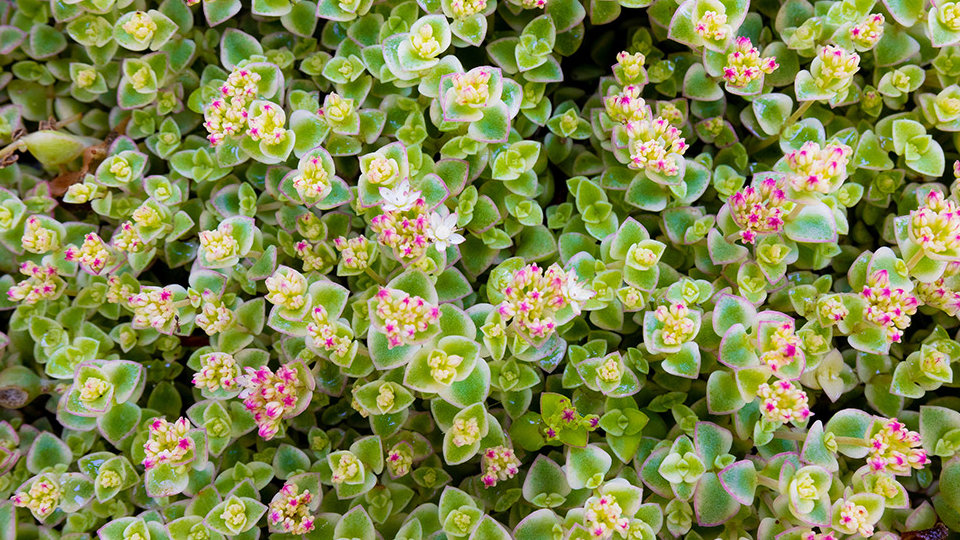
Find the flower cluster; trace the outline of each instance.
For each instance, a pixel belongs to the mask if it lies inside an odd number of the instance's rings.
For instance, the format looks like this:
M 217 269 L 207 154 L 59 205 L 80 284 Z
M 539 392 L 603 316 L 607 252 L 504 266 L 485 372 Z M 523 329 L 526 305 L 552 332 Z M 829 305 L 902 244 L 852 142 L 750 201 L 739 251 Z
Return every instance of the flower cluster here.
M 268 293 L 265 298 L 269 303 L 294 311 L 298 310 L 306 304 L 307 280 L 301 273 L 289 268 L 280 268 L 264 281 Z
M 160 332 L 168 333 L 177 316 L 177 310 L 173 298 L 173 293 L 169 288 L 151 287 L 143 287 L 140 292 L 129 297 L 128 304 L 134 311 L 132 324 L 138 328 L 146 328 L 151 327 Z
M 805 423 L 811 414 L 808 404 L 808 398 L 805 392 L 793 382 L 786 380 L 778 380 L 771 384 L 764 383 L 759 386 L 758 395 L 761 399 L 760 410 L 763 417 L 772 423 L 779 424 L 791 423 L 798 425 Z
M 761 361 L 767 366 L 776 374 L 785 366 L 798 361 L 802 361 L 804 357 L 804 352 L 802 346 L 802 341 L 794 331 L 794 325 L 790 322 L 784 322 L 778 326 L 771 336 L 770 340 L 772 347 L 761 354 Z
M 844 501 L 840 508 L 840 521 L 843 527 L 866 538 L 872 536 L 874 532 L 874 528 L 872 523 L 870 523 L 868 510 L 863 506 L 851 501 Z
M 692 339 L 696 330 L 695 323 L 689 316 L 690 311 L 686 305 L 682 303 L 677 303 L 667 306 L 659 306 L 654 312 L 655 317 L 662 325 L 661 340 L 668 345 L 680 345 Z
M 587 525 L 587 530 L 594 538 L 603 539 L 611 538 L 616 532 L 623 536 L 629 528 L 629 519 L 622 516 L 623 512 L 614 495 L 606 494 L 597 497 L 591 497 L 584 505 L 584 519 Z
M 62 489 L 56 481 L 46 475 L 42 475 L 33 480 L 25 491 L 17 492 L 12 498 L 13 503 L 18 507 L 27 508 L 36 516 L 41 519 L 45 518 L 53 513 L 58 507 L 63 494 Z
M 486 488 L 495 487 L 498 481 L 508 480 L 518 474 L 521 463 L 511 448 L 503 446 L 498 446 L 489 448 L 483 452 L 481 465 L 483 472 L 481 477 L 481 481 Z
M 764 74 L 770 74 L 779 67 L 775 57 L 760 57 L 760 52 L 747 37 L 739 37 L 735 40 L 734 51 L 728 54 L 726 66 L 723 71 L 723 77 L 729 84 L 735 87 L 744 87 L 758 79 Z
M 293 179 L 293 185 L 300 197 L 304 199 L 323 199 L 328 195 L 331 189 L 331 180 L 319 157 L 315 156 L 308 160 L 304 166 L 300 168 L 298 173 Z M 282 122 L 280 128 L 282 132 Z
M 832 90 L 838 93 L 845 91 L 849 88 L 855 74 L 859 71 L 860 57 L 857 53 L 851 52 L 832 45 L 828 45 L 818 50 L 817 59 L 820 63 L 818 72 L 814 74 L 817 85 L 826 90 Z
M 866 16 L 862 21 L 850 28 L 849 33 L 852 40 L 860 49 L 865 50 L 871 49 L 877 44 L 884 34 L 884 25 L 885 19 L 883 15 L 879 13 L 875 13 Z
M 171 423 L 164 418 L 156 418 L 149 424 L 149 436 L 143 447 L 145 456 L 142 464 L 147 470 L 162 464 L 168 464 L 174 466 L 181 465 L 195 448 L 195 442 L 189 437 L 190 425 L 187 419 L 182 417 Z
M 478 421 L 474 418 L 469 418 L 465 419 L 459 418 L 455 420 L 451 429 L 453 445 L 460 447 L 474 444 L 480 440 L 481 435 Z
M 790 170 L 789 179 L 790 186 L 797 192 L 811 192 L 825 194 L 831 193 L 837 190 L 846 178 L 846 170 L 849 160 L 853 153 L 850 147 L 841 143 L 830 143 L 823 147 L 815 142 L 807 142 L 798 150 L 788 153 L 785 157 Z
M 712 40 L 723 40 L 730 36 L 731 29 L 727 22 L 727 18 L 726 13 L 709 10 L 704 12 L 702 16 L 695 22 L 695 30 L 702 38 Z
M 542 338 L 550 335 L 556 328 L 555 313 L 565 306 L 579 304 L 588 299 L 593 294 L 581 286 L 574 274 L 566 272 L 558 266 L 554 265 L 544 270 L 534 263 L 515 270 L 503 290 L 504 299 L 497 310 L 504 319 L 512 319 L 523 333 L 536 338 Z
M 919 433 L 908 430 L 904 424 L 892 418 L 884 423 L 882 428 L 870 439 L 870 454 L 868 462 L 874 471 L 886 471 L 900 475 L 909 474 L 911 469 L 921 469 L 930 462 L 926 453 L 920 446 L 920 437 Z
M 678 128 L 674 126 L 667 120 L 661 117 L 652 118 L 649 114 L 644 118 L 627 122 L 626 129 L 629 138 L 630 168 L 649 171 L 668 176 L 676 176 L 680 169 L 680 161 L 688 147 Z
M 195 319 L 196 324 L 209 335 L 215 335 L 231 327 L 235 321 L 236 317 L 232 310 L 224 304 L 222 298 L 218 298 L 211 290 L 205 289 L 201 296 L 200 310 Z
M 206 231 L 200 231 L 199 236 L 200 248 L 205 251 L 209 260 L 214 261 L 225 261 L 236 256 L 239 250 L 239 244 L 232 234 L 232 225 L 228 223 L 220 225 L 217 229 Z
M 220 352 L 214 352 L 200 356 L 201 369 L 194 374 L 192 381 L 196 387 L 206 389 L 212 392 L 219 390 L 232 390 L 237 387 L 237 379 L 241 375 L 239 366 L 232 355 Z
M 766 178 L 754 186 L 749 186 L 733 194 L 728 201 L 732 217 L 740 228 L 739 236 L 746 243 L 753 243 L 756 239 L 758 234 L 762 235 L 779 232 L 784 223 L 784 207 L 786 202 L 786 196 L 775 178 Z
M 296 409 L 305 389 L 298 372 L 294 367 L 280 366 L 275 373 L 265 366 L 256 369 L 246 366 L 245 373 L 236 380 L 242 388 L 239 396 L 243 401 L 244 407 L 251 412 L 258 427 L 258 434 L 265 439 L 271 439 L 280 432 L 282 419 Z
M 649 113 L 649 109 L 641 95 L 642 87 L 638 85 L 627 85 L 617 93 L 609 95 L 604 98 L 604 105 L 606 113 L 609 117 L 618 122 L 625 124 L 640 121 L 645 119 Z
M 70 246 L 64 250 L 64 258 L 68 261 L 77 262 L 92 274 L 100 274 L 112 260 L 111 254 L 103 240 L 97 233 L 89 233 L 84 236 L 84 240 L 80 247 Z
M 313 496 L 309 490 L 305 489 L 301 491 L 295 484 L 286 483 L 281 489 L 269 507 L 268 515 L 271 525 L 278 527 L 284 532 L 295 535 L 307 534 L 314 529 L 314 519 L 310 507 Z
M 933 254 L 952 253 L 960 247 L 960 210 L 955 202 L 944 197 L 942 193 L 932 189 L 924 199 L 922 206 L 910 214 L 910 233 L 913 240 L 922 246 L 925 251 Z
M 52 228 L 44 225 L 45 222 L 36 216 L 32 216 L 26 220 L 25 228 L 21 240 L 21 244 L 24 249 L 31 253 L 38 254 L 42 254 L 58 250 L 61 244 L 61 240 L 59 232 Z
M 870 277 L 860 294 L 867 302 L 865 313 L 867 319 L 882 327 L 890 342 L 899 342 L 903 336 L 903 332 L 910 324 L 910 317 L 916 313 L 919 302 L 917 298 L 909 292 L 901 288 L 891 288 L 889 275 L 886 270 L 877 270 Z
M 452 91 L 457 104 L 474 108 L 485 106 L 490 98 L 489 83 L 492 72 L 488 69 L 479 69 L 464 73 L 455 73 L 451 75 Z M 478 12 L 486 2 L 482 0 L 467 0 L 468 7 L 465 8 L 463 0 L 452 0 L 455 10 L 462 10 L 479 7 Z
M 49 264 L 39 265 L 28 260 L 19 266 L 19 272 L 28 277 L 7 290 L 7 295 L 10 300 L 27 304 L 34 304 L 44 299 L 55 297 L 62 289 L 64 282 L 59 276 L 56 267 Z
M 407 262 L 416 261 L 423 256 L 430 245 L 430 215 L 427 210 L 425 201 L 418 192 L 409 190 L 409 184 L 403 182 L 395 190 L 383 192 L 384 200 L 382 206 L 383 212 L 372 219 L 371 228 L 376 233 L 379 244 L 391 248 L 398 259 Z
M 359 236 L 347 239 L 342 236 L 334 239 L 334 246 L 340 252 L 342 261 L 345 267 L 355 270 L 362 270 L 368 267 L 370 263 L 371 253 L 371 245 L 369 239 L 363 236 Z
M 382 323 L 382 328 L 387 337 L 391 347 L 395 347 L 416 342 L 419 334 L 426 332 L 428 328 L 439 320 L 440 313 L 438 307 L 417 296 L 412 296 L 402 291 L 385 288 L 380 288 L 376 295 L 376 315 Z
M 256 97 L 260 78 L 259 74 L 251 70 L 237 67 L 233 70 L 219 89 L 219 94 L 204 110 L 204 126 L 209 133 L 208 138 L 211 144 L 216 145 L 223 141 L 226 137 L 244 135 L 250 128 L 248 121 L 248 109 Z
M 315 306 L 311 312 L 311 321 L 307 326 L 307 331 L 312 339 L 315 346 L 323 349 L 337 357 L 343 358 L 347 356 L 354 342 L 349 336 L 340 334 L 339 328 L 329 320 L 328 314 L 326 310 L 323 306 Z

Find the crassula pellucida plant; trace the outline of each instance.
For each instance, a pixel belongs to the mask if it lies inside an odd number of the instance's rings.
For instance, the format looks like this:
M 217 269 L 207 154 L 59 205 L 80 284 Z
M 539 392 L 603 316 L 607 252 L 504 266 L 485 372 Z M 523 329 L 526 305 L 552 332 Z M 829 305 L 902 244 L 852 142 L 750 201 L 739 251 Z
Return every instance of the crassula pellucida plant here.
M 916 0 L 0 0 L 0 540 L 745 540 L 948 539 L 960 531 L 960 3 Z

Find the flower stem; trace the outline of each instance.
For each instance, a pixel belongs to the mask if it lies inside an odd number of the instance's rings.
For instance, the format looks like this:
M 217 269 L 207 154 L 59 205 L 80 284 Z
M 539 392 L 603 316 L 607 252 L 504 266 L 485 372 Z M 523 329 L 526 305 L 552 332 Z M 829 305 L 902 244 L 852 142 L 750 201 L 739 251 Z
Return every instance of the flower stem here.
M 379 274 L 374 271 L 368 266 L 364 270 L 366 274 L 380 285 L 385 287 L 386 283 L 385 278 L 382 278 Z
M 816 102 L 812 100 L 805 102 L 788 118 L 779 132 L 778 135 L 785 129 L 794 123 L 801 118 L 804 113 Z
M 775 480 L 759 473 L 757 476 L 758 483 L 763 486 L 776 491 L 779 491 L 779 483 Z
M 0 161 L 1 161 L 10 155 L 18 151 L 23 149 L 24 145 L 22 141 L 18 139 L 0 150 Z
M 804 204 L 797 202 L 793 202 L 794 206 L 790 213 L 784 219 L 785 222 L 793 219 L 797 217 L 805 206 Z
M 919 249 L 910 259 L 907 264 L 908 269 L 912 269 L 922 260 L 925 255 L 925 251 L 923 249 Z
M 859 446 L 864 447 L 869 447 L 871 444 L 869 440 L 863 438 L 853 437 L 846 437 L 838 436 L 833 440 L 839 445 Z
M 795 123 L 816 101 L 806 101 L 786 120 L 779 131 L 770 137 L 761 141 L 758 145 L 757 145 L 747 150 L 749 154 L 753 154 L 766 148 L 778 140 L 785 129 Z
M 802 432 L 792 431 L 788 429 L 782 429 L 774 432 L 774 438 L 785 440 L 800 441 L 804 441 L 807 435 L 806 433 Z

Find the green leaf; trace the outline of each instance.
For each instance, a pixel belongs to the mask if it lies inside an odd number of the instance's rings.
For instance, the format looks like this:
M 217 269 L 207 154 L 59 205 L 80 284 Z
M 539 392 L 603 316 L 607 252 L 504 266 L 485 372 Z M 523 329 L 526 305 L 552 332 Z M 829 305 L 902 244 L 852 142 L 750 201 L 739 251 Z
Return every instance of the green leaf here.
M 73 455 L 68 445 L 50 432 L 41 432 L 34 440 L 26 456 L 26 465 L 28 470 L 32 473 L 36 474 L 60 465 L 64 465 L 68 466 L 72 463 Z
M 536 506 L 549 508 L 561 505 L 571 490 L 562 468 L 544 455 L 538 455 L 530 467 L 525 477 L 523 485 L 523 498 Z
M 756 470 L 752 462 L 746 460 L 742 460 L 729 465 L 718 473 L 718 478 L 721 484 L 727 493 L 741 504 L 750 506 L 753 502 L 756 489 L 758 485 L 758 479 Z
M 568 447 L 564 469 L 568 485 L 574 489 L 590 488 L 594 489 L 600 486 L 607 472 L 613 463 L 609 454 L 600 447 L 593 445 L 589 445 L 583 448 Z
M 693 499 L 694 510 L 698 523 L 702 526 L 714 526 L 724 523 L 735 515 L 740 508 L 740 503 L 726 489 L 716 473 L 708 472 L 703 475 L 698 483 Z

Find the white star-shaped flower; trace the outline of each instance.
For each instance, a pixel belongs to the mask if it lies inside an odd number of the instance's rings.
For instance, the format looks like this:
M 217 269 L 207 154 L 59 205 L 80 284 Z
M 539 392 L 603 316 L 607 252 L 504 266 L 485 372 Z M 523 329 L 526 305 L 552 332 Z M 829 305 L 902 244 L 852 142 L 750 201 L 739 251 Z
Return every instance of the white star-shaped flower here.
M 444 217 L 437 213 L 432 213 L 430 220 L 430 236 L 438 250 L 443 250 L 452 245 L 457 245 L 462 243 L 466 240 L 462 235 L 458 234 L 456 225 L 458 220 L 458 216 L 455 212 Z
M 412 190 L 408 180 L 405 179 L 392 189 L 381 187 L 379 192 L 383 200 L 381 206 L 384 211 L 403 211 L 412 207 L 420 197 L 420 191 Z
M 566 278 L 564 281 L 561 292 L 570 304 L 575 314 L 579 315 L 581 312 L 581 307 L 583 303 L 595 296 L 595 292 L 587 288 L 577 280 L 577 275 L 571 271 L 566 273 Z

